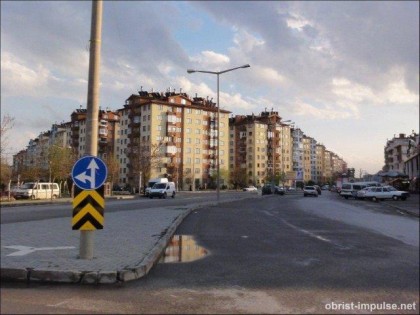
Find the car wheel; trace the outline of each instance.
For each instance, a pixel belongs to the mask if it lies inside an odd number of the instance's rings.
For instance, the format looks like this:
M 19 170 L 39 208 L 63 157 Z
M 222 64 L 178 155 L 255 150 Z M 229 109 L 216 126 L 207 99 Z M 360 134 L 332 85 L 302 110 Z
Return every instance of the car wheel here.
M 173 198 L 175 198 L 175 194 L 177 193 L 173 192 L 172 197 Z
M 315 197 L 318 197 L 318 195 L 315 195 Z
M 397 195 L 396 197 L 395 195 L 391 198 L 395 201 L 397 201 L 399 199 Z
M 304 198 L 305 197 L 308 195 L 304 194 Z
M 406 200 L 406 197 L 401 197 L 401 201 L 402 199 L 403 201 Z
M 377 202 L 379 201 L 377 197 L 372 197 L 372 201 Z
M 164 199 L 166 199 L 167 195 L 166 192 L 165 192 L 162 197 Z
M 150 199 L 154 199 L 153 198 L 150 194 L 149 197 Z
M 35 196 L 33 195 L 31 195 L 30 199 L 33 200 L 35 200 Z
M 348 196 L 343 197 L 347 200 L 348 198 Z

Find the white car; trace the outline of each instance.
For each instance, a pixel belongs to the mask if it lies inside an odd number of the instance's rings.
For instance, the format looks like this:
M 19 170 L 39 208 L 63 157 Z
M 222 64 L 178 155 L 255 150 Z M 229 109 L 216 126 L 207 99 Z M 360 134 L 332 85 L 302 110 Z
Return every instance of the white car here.
M 309 196 L 313 196 L 318 197 L 318 192 L 315 186 L 305 186 L 303 190 L 304 196 L 304 197 Z
M 243 188 L 243 191 L 257 191 L 257 188 L 254 186 L 250 186 Z
M 366 187 L 362 189 L 358 191 L 357 191 L 356 195 L 356 199 L 365 199 L 365 195 L 367 191 L 368 192 L 370 188 L 373 188 L 371 187 Z
M 385 186 L 381 187 L 369 187 L 364 194 L 364 198 L 367 199 L 371 199 L 374 201 L 382 200 L 387 199 L 400 200 L 398 199 L 405 200 L 409 197 L 409 193 L 405 191 L 399 191 L 395 188 L 391 186 Z

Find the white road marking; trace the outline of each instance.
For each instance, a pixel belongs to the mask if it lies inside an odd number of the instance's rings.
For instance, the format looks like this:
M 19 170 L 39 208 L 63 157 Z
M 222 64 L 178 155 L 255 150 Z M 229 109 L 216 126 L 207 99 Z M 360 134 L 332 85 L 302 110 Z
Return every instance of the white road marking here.
M 15 245 L 13 246 L 2 246 L 5 248 L 13 249 L 17 250 L 16 252 L 6 255 L 7 256 L 21 256 L 26 255 L 32 253 L 36 251 L 55 250 L 73 249 L 76 247 L 72 246 L 50 247 L 42 247 L 38 248 L 26 246 Z
M 283 223 L 292 228 L 311 237 L 333 245 L 341 248 L 342 249 L 348 249 L 350 248 L 341 245 L 327 238 L 316 234 L 312 232 L 296 226 L 290 223 L 283 219 L 280 219 L 284 222 Z
M 263 211 L 264 213 L 270 216 L 274 216 L 275 215 L 267 211 Z

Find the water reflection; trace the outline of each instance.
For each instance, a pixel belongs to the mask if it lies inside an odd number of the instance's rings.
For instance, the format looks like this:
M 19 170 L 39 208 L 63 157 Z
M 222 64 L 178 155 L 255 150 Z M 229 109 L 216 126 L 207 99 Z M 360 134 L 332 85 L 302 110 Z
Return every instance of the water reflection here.
M 204 248 L 196 244 L 193 236 L 189 235 L 174 235 L 166 248 L 164 253 L 158 263 L 170 263 L 185 262 L 189 262 L 200 259 L 208 254 L 208 251 Z

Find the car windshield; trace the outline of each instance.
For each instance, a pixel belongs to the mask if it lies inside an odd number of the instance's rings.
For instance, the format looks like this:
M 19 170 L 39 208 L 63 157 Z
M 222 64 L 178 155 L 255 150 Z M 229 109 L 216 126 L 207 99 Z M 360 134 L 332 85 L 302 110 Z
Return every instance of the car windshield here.
M 27 184 L 23 184 L 21 187 L 21 189 L 32 189 L 36 186 L 35 185 L 34 183 L 25 183 Z
M 316 188 L 311 186 L 307 186 L 303 189 L 309 190 L 313 190 Z
M 393 187 L 388 187 L 388 191 L 397 191 L 397 189 Z
M 157 182 L 150 182 L 149 185 L 149 187 L 153 187 L 156 183 Z
M 164 183 L 158 183 L 154 185 L 153 188 L 154 189 L 162 189 L 166 188 L 166 184 Z

